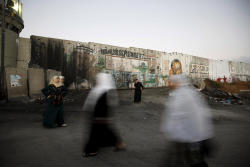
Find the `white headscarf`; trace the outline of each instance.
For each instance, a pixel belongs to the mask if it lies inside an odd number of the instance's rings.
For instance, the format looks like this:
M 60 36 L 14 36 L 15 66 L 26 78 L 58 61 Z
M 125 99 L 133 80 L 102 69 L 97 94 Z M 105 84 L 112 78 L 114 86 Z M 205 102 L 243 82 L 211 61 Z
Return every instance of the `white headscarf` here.
M 60 80 L 66 78 L 63 76 L 59 76 Z
M 59 81 L 60 85 L 60 86 L 64 86 L 64 82 L 62 82 L 62 79 L 66 78 L 63 76 L 59 76 L 60 82 Z
M 116 87 L 112 77 L 110 74 L 102 73 L 98 73 L 96 77 L 96 85 L 90 92 L 83 106 L 83 110 L 86 111 L 93 111 L 94 108 L 97 101 L 102 94 L 111 90 L 115 90 L 114 91 L 112 94 L 112 97 L 111 94 L 108 98 L 108 103 L 113 106 L 117 105 L 118 101 L 116 95 L 116 90 L 115 92 Z
M 189 80 L 183 75 L 171 76 L 170 81 L 173 83 L 178 83 L 180 87 L 176 88 L 173 92 L 171 97 L 170 95 L 166 108 L 166 109 L 162 117 L 161 131 L 172 141 L 185 142 L 196 142 L 208 139 L 213 136 L 213 127 L 211 121 L 211 114 L 207 106 L 201 98 L 200 94 L 193 88 L 189 86 Z
M 57 87 L 61 86 L 59 81 L 57 84 L 56 82 L 56 78 L 60 77 L 58 76 L 53 76 L 51 79 L 49 84 L 52 84 L 56 86 Z

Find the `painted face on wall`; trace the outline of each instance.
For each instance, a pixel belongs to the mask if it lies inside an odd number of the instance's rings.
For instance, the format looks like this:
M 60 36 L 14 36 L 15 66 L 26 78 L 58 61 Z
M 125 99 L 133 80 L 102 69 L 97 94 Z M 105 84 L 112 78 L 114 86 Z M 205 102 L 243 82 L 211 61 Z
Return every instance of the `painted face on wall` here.
M 169 72 L 170 77 L 172 75 L 174 75 L 181 74 L 182 72 L 182 67 L 180 61 L 176 59 L 174 59 L 171 63 L 171 68 Z

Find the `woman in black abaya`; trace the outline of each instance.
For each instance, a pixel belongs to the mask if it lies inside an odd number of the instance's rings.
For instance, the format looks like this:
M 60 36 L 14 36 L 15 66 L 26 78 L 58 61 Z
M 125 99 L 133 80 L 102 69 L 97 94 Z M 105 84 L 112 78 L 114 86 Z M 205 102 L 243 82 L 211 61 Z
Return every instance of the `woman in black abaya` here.
M 141 97 L 143 87 L 144 88 L 141 82 L 138 81 L 140 80 L 136 79 L 134 86 L 135 87 L 134 98 L 134 103 L 140 103 L 141 101 Z
M 118 150 L 124 149 L 125 146 L 118 134 L 115 131 L 113 127 L 111 111 L 113 107 L 117 105 L 116 88 L 112 79 L 111 75 L 102 73 L 97 75 L 97 82 L 96 86 L 92 89 L 87 98 L 83 108 L 84 111 L 92 112 L 93 114 L 91 120 L 91 124 L 89 140 L 85 146 L 83 153 L 84 157 L 90 156 L 94 156 L 97 154 L 99 147 L 114 146 Z

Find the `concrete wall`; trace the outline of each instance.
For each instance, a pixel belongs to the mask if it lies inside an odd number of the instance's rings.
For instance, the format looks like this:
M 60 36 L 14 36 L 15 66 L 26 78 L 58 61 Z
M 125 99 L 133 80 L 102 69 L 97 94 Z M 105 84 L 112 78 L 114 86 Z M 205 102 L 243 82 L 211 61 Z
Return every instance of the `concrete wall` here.
M 168 79 L 171 75 L 180 73 L 184 73 L 188 75 L 193 78 L 197 78 L 202 79 L 209 77 L 209 60 L 207 59 L 198 57 L 175 52 L 169 53 L 152 50 L 136 48 L 125 48 L 108 45 L 99 44 L 95 43 L 89 43 L 89 47 L 93 50 L 94 63 L 94 67 L 102 69 L 98 71 L 104 71 L 112 74 L 115 79 L 116 85 L 121 88 L 128 88 L 136 77 L 147 87 L 160 87 L 168 85 Z
M 28 71 L 28 76 L 29 92 L 29 96 L 41 95 L 42 94 L 41 92 L 41 88 L 42 90 L 45 86 L 45 83 L 44 78 L 45 78 L 44 74 L 44 70 L 43 69 L 29 68 Z
M 31 55 L 31 50 L 30 39 L 28 38 L 19 38 L 18 41 L 18 53 L 17 64 L 17 68 L 23 68 L 28 69 L 28 65 L 30 61 Z
M 90 42 L 88 43 L 73 41 L 35 36 L 31 36 L 31 42 L 29 43 L 28 39 L 21 39 L 20 41 L 24 46 L 20 48 L 20 55 L 23 55 L 19 62 L 25 58 L 24 64 L 20 63 L 22 67 L 41 68 L 45 70 L 49 69 L 61 72 L 66 78 L 66 86 L 77 87 L 82 84 L 90 88 L 95 82 L 95 75 L 100 72 L 104 72 L 112 74 L 118 88 L 128 88 L 133 87 L 133 82 L 136 77 L 147 87 L 157 87 L 168 86 L 168 78 L 174 74 L 183 73 L 198 81 L 207 78 L 215 80 L 220 77 L 235 78 L 245 81 L 250 80 L 250 64 L 244 63 L 233 62 L 212 60 L 195 56 L 175 52 L 169 53 L 146 49 L 132 47 L 128 48 L 102 44 Z M 29 46 L 32 50 L 29 52 Z M 28 59 L 30 53 L 30 61 Z
M 209 60 L 209 78 L 215 80 L 218 78 L 223 78 L 225 76 L 226 78 L 230 78 L 229 64 L 228 61 L 224 61 L 220 60 L 220 61 L 213 60 Z
M 31 36 L 31 56 L 30 61 L 28 66 L 31 68 L 42 68 L 46 71 L 50 69 L 63 72 L 61 73 L 66 77 L 65 84 L 68 86 L 74 83 L 81 83 L 84 79 L 91 80 L 89 73 L 91 69 L 90 67 L 92 63 L 90 62 L 91 58 L 90 54 L 91 50 L 87 47 L 87 43 L 71 41 L 35 36 Z
M 134 79 L 138 78 L 143 83 L 145 87 L 156 87 L 165 85 L 165 81 L 164 79 L 168 77 L 168 70 L 163 64 L 161 59 L 168 55 L 165 53 L 156 51 L 137 48 L 126 48 L 113 46 L 109 45 L 105 45 L 94 43 L 89 43 L 88 47 L 94 51 L 91 55 L 93 62 L 92 71 L 98 72 L 101 71 L 112 74 L 118 88 L 127 88 L 132 87 Z M 164 65 L 168 66 L 168 62 L 166 60 Z M 90 75 L 94 75 L 97 73 L 93 73 Z
M 17 45 L 18 34 L 8 29 L 6 29 L 5 32 L 5 62 L 5 66 L 8 67 L 16 67 L 17 65 L 18 48 Z M 2 41 L 0 40 L 0 51 L 1 49 L 1 43 Z M 1 40 L 1 33 L 0 34 L 0 38 Z M 0 60 L 0 65 L 1 63 L 1 58 Z M 1 28 L 0 27 L 0 32 L 1 32 Z M 0 54 L 1 56 L 1 52 Z
M 244 81 L 250 81 L 250 65 L 246 63 L 240 62 L 235 62 L 229 61 L 229 68 L 230 76 L 234 79 L 238 79 Z
M 6 80 L 7 84 L 8 98 L 12 98 L 22 96 L 27 96 L 28 91 L 27 86 L 27 71 L 26 69 L 18 68 L 6 68 Z
M 93 43 L 89 43 L 89 47 L 93 49 L 93 53 L 92 57 L 95 57 L 94 66 L 101 68 L 103 72 L 104 71 L 112 74 L 115 79 L 117 87 L 128 87 L 135 77 L 141 80 L 146 87 L 156 87 L 167 86 L 168 82 L 166 82 L 171 75 L 181 73 L 181 72 L 189 76 L 195 80 L 201 80 L 207 78 L 214 80 L 225 77 L 228 78 L 228 81 L 236 79 L 244 81 L 250 81 L 250 64 L 217 60 L 211 60 L 204 58 L 199 57 L 175 52 L 171 53 L 168 53 L 151 50 L 135 48 L 125 48 L 108 45 L 99 44 Z
M 42 94 L 41 89 L 43 89 L 45 86 L 46 82 L 49 84 L 52 77 L 55 76 L 60 76 L 61 74 L 61 72 L 60 71 L 52 70 L 51 69 L 47 70 L 47 75 L 45 76 L 44 71 L 44 69 L 40 68 L 28 68 L 28 75 L 29 91 L 29 95 L 32 96 L 40 95 Z M 47 81 L 45 82 L 45 78 L 46 78 Z

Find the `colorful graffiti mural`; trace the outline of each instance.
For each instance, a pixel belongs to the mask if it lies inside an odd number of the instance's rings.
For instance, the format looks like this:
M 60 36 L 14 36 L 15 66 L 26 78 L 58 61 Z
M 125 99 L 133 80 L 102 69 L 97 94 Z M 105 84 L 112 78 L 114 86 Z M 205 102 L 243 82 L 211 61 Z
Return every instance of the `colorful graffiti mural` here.
M 108 48 L 103 49 L 103 45 L 99 47 L 95 47 L 99 55 L 105 55 L 105 71 L 112 74 L 118 88 L 130 88 L 132 84 L 135 79 L 139 79 L 143 83 L 145 87 L 154 87 L 165 86 L 169 83 L 167 82 L 169 75 L 169 61 L 168 57 L 164 57 L 160 55 L 155 56 L 153 51 L 146 51 L 147 54 L 143 53 L 132 52 L 128 50 L 124 49 L 115 49 L 114 47 Z M 179 68 L 177 60 L 175 61 L 172 66 L 175 73 L 179 73 L 180 68 L 181 70 L 181 64 Z M 161 61 L 161 56 L 164 61 Z
M 17 87 L 22 86 L 21 79 L 23 78 L 19 75 L 10 75 L 10 86 L 13 87 Z
M 172 75 L 181 74 L 182 72 L 182 67 L 181 63 L 178 59 L 174 59 L 171 63 L 171 68 L 169 72 L 170 77 Z
M 176 53 L 169 53 L 137 48 L 125 48 L 100 44 L 79 42 L 57 39 L 35 36 L 31 36 L 31 59 L 29 63 L 29 68 L 42 68 L 46 71 L 50 69 L 60 71 L 66 78 L 66 85 L 77 84 L 83 81 L 90 85 L 94 85 L 95 75 L 100 72 L 103 71 L 109 72 L 113 76 L 118 88 L 131 88 L 135 79 L 139 79 L 144 85 L 146 87 L 155 87 L 168 86 L 168 80 L 171 75 L 183 73 L 193 78 L 197 78 L 202 79 L 214 76 L 221 77 L 216 74 L 224 68 L 223 75 L 228 67 L 229 72 L 224 76 L 229 77 L 229 73 L 234 77 L 246 78 L 244 79 L 249 81 L 248 66 L 237 63 L 223 63 L 206 59 L 193 56 Z M 46 73 L 45 74 L 44 78 L 47 78 Z M 244 72 L 244 76 L 240 75 Z
M 191 64 L 191 68 L 190 73 L 201 73 L 208 74 L 209 72 L 209 67 L 205 65 L 195 64 Z
M 124 58 L 133 58 L 142 59 L 146 59 L 146 56 L 145 58 L 144 54 L 139 53 L 135 52 L 127 51 L 129 50 L 113 49 L 108 49 L 104 48 L 106 49 L 100 49 L 100 53 L 104 55 L 113 55 L 120 56 Z

